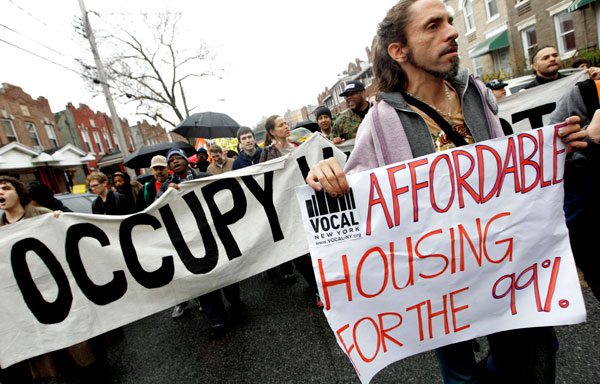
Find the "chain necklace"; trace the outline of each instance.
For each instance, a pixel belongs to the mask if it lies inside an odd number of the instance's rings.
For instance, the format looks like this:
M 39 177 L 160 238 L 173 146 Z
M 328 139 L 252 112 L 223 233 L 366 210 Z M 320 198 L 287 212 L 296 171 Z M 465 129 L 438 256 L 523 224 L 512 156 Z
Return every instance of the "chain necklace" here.
M 448 105 L 448 112 L 446 113 L 443 112 L 433 105 L 407 92 L 406 93 L 414 98 L 419 100 L 433 109 L 441 115 L 445 120 L 449 122 L 450 126 L 453 126 L 452 112 L 451 105 L 451 98 L 449 90 L 448 91 L 449 86 L 444 82 L 444 90 Z

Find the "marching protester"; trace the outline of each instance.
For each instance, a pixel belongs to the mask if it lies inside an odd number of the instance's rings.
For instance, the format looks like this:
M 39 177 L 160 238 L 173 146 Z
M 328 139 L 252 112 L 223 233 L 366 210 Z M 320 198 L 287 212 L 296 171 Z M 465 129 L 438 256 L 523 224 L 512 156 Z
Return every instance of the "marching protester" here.
M 288 139 L 290 132 L 287 122 L 280 116 L 276 115 L 272 115 L 265 121 L 265 148 L 260 157 L 262 162 L 277 158 L 292 152 L 295 146 L 290 143 Z M 283 282 L 292 284 L 297 281 L 293 273 L 293 266 L 295 265 L 299 272 L 307 282 L 316 299 L 316 306 L 321 309 L 323 305 L 319 295 L 309 253 L 290 261 L 284 263 L 279 266 L 279 272 Z M 275 276 L 275 267 L 267 271 L 267 275 L 274 279 Z
M 337 117 L 331 132 L 331 139 L 334 144 L 340 144 L 346 140 L 355 138 L 359 126 L 369 109 L 369 104 L 366 98 L 366 93 L 364 85 L 359 81 L 348 81 L 343 92 L 339 95 L 345 99 L 349 109 Z
M 211 164 L 208 160 L 208 154 L 207 150 L 203 147 L 199 147 L 196 154 L 197 158 L 197 159 L 196 163 L 192 166 L 200 172 L 206 172 L 208 167 Z
M 452 22 L 452 16 L 440 0 L 401 0 L 391 9 L 379 25 L 373 54 L 374 74 L 380 90 L 380 101 L 361 124 L 354 149 L 343 171 L 334 157 L 320 162 L 309 172 L 306 182 L 316 190 L 324 189 L 333 197 L 340 197 L 349 190 L 345 175 L 382 166 L 463 145 L 503 136 L 499 121 L 487 98 L 484 84 L 464 70 L 459 71 L 457 44 L 458 33 Z M 555 337 L 552 327 L 511 330 L 488 336 L 490 355 L 476 365 L 471 341 L 461 342 L 436 349 L 436 354 L 445 383 L 504 382 L 518 383 L 555 382 Z M 587 144 L 581 141 L 586 135 L 579 127 L 577 117 L 570 117 L 559 135 L 568 145 L 568 153 Z
M 132 209 L 135 207 L 137 195 L 142 184 L 137 181 L 132 181 L 129 175 L 124 172 L 118 171 L 113 174 L 112 178 L 113 182 L 113 191 L 121 193 L 122 195 L 126 197 Z
M 133 212 L 133 208 L 125 196 L 118 192 L 114 192 L 108 188 L 108 180 L 106 175 L 101 172 L 92 172 L 87 176 L 87 180 L 90 190 L 98 196 L 92 204 L 92 213 L 96 214 L 113 215 L 125 215 Z
M 6 369 L 0 369 L 0 382 L 5 383 L 23 383 L 37 378 L 54 377 L 80 370 L 81 377 L 91 382 L 101 382 L 107 372 L 103 364 L 106 364 L 105 346 L 102 341 L 101 336 L 93 339 L 76 344 L 70 347 L 37 356 L 16 364 Z M 0 222 L 0 226 L 10 225 L 23 220 L 53 212 L 50 209 L 32 204 L 27 189 L 21 181 L 9 176 L 0 176 L 0 207 L 3 211 Z M 58 217 L 62 211 L 54 210 L 54 216 Z
M 212 144 L 210 147 L 210 154 L 213 159 L 213 163 L 208 166 L 207 172 L 213 175 L 220 174 L 231 171 L 234 160 L 228 157 L 227 156 L 227 148 L 222 148 L 216 144 Z
M 263 150 L 256 143 L 254 132 L 248 127 L 240 127 L 237 132 L 237 137 L 239 144 L 240 152 L 239 150 L 239 155 L 234 161 L 232 165 L 233 170 L 247 167 L 259 163 L 261 154 Z
M 166 181 L 169 176 L 169 171 L 166 157 L 158 154 L 151 159 L 150 167 L 153 177 L 139 189 L 136 201 L 136 212 L 142 211 L 149 206 L 155 201 L 157 193 L 161 185 Z
M 189 165 L 187 157 L 184 151 L 178 148 L 173 148 L 168 151 L 166 158 L 169 168 L 173 173 L 162 185 L 157 193 L 156 198 L 158 198 L 169 188 L 179 189 L 178 184 L 184 181 L 188 181 L 210 176 L 208 173 L 200 173 L 193 170 Z M 195 299 L 199 302 L 200 308 L 205 314 L 210 323 L 210 337 L 219 337 L 225 332 L 226 312 L 220 290 L 214 290 Z M 181 303 L 174 307 L 172 313 L 172 318 L 178 318 L 182 316 L 187 303 Z
M 588 79 L 575 85 L 560 99 L 555 110 L 550 117 L 551 124 L 556 124 L 562 122 L 569 116 L 575 115 L 581 117 L 581 124 L 588 131 L 587 147 L 575 153 L 566 162 L 564 179 L 565 185 L 565 215 L 573 254 L 578 268 L 583 272 L 584 278 L 596 298 L 600 301 L 600 259 L 597 248 L 590 240 L 595 237 L 595 231 L 597 220 L 600 214 L 596 200 L 600 189 L 600 180 L 597 176 L 600 172 L 600 138 L 598 133 L 600 125 L 600 99 L 597 86 L 598 80 Z
M 315 116 L 321 132 L 328 139 L 330 139 L 332 126 L 332 115 L 330 109 L 325 106 L 319 106 L 315 111 Z
M 216 175 L 231 171 L 234 160 L 226 157 L 222 158 L 220 150 L 221 149 L 218 145 L 214 144 L 210 146 L 211 155 L 215 162 L 208 167 L 208 172 L 212 175 Z M 237 282 L 222 288 L 225 297 L 231 305 L 232 312 L 239 313 L 245 309 L 245 305 L 240 297 L 240 283 Z
M 67 207 L 59 200 L 55 198 L 53 193 L 48 186 L 39 182 L 35 181 L 28 184 L 27 188 L 29 192 L 29 196 L 31 201 L 30 204 L 40 207 L 44 207 L 54 211 L 58 210 L 64 212 L 71 212 L 71 210 Z
M 561 60 L 557 50 L 554 46 L 548 45 L 544 45 L 536 50 L 532 58 L 532 65 L 534 70 L 535 76 L 534 80 L 524 86 L 522 89 L 525 90 L 559 79 L 563 77 L 559 70 L 561 66 Z

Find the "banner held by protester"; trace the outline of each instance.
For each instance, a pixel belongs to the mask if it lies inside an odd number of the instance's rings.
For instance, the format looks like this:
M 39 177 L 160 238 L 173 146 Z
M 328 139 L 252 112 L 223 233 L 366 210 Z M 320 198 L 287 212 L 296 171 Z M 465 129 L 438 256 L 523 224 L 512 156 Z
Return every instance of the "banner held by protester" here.
M 110 216 L 75 214 L 62 214 L 59 219 L 46 215 L 1 228 L 0 289 L 0 367 L 6 367 L 30 357 L 69 346 L 142 318 L 203 294 L 244 279 L 308 252 L 305 239 L 301 233 L 301 216 L 293 199 L 295 186 L 302 185 L 310 167 L 325 157 L 335 156 L 344 163 L 346 156 L 318 134 L 294 151 L 290 156 L 228 173 L 181 184 L 181 191 L 170 190 L 144 212 L 126 216 Z
M 367 383 L 379 370 L 397 360 L 445 345 L 510 329 L 579 323 L 585 320 L 585 308 L 568 238 L 563 211 L 563 174 L 566 149 L 556 134 L 559 128 L 553 126 L 441 152 L 353 175 L 348 178 L 351 190 L 344 198 L 336 199 L 305 186 L 297 187 L 297 193 L 321 297 L 325 304 L 325 313 L 339 345 L 351 360 L 362 382 Z

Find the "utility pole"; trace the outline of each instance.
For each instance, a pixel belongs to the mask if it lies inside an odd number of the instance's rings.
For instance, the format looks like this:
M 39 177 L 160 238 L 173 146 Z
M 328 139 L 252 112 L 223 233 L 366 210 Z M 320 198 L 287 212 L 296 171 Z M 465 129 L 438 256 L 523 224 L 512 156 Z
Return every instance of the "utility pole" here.
M 117 135 L 117 139 L 119 143 L 121 155 L 125 160 L 125 151 L 128 147 L 121 127 L 120 120 L 117 114 L 107 80 L 103 65 L 98 52 L 95 40 L 84 2 L 84 0 L 79 0 L 79 3 L 82 14 L 82 18 L 86 34 L 89 41 L 94 58 L 98 73 L 99 80 L 104 92 L 105 97 L 111 116 L 112 121 Z

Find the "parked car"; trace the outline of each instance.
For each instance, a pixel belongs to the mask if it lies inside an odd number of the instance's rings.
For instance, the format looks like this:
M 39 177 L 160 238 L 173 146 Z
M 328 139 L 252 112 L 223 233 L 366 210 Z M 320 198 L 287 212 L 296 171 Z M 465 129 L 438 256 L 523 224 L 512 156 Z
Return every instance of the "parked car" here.
M 69 193 L 60 193 L 53 196 L 62 202 L 63 204 L 74 212 L 87 213 L 92 213 L 92 202 L 96 199 L 97 195 L 90 193 L 77 194 Z

